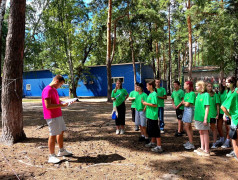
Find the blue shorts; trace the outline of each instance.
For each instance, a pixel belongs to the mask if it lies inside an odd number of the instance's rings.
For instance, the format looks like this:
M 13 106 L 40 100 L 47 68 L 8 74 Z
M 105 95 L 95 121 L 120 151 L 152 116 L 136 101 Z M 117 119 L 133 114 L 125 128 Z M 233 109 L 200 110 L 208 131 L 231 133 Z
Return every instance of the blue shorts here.
M 146 119 L 145 112 L 143 111 L 137 111 L 136 109 L 135 116 L 135 125 L 140 126 L 146 127 Z
M 194 115 L 194 107 L 184 107 L 184 111 L 182 121 L 186 123 L 192 123 L 192 122 Z

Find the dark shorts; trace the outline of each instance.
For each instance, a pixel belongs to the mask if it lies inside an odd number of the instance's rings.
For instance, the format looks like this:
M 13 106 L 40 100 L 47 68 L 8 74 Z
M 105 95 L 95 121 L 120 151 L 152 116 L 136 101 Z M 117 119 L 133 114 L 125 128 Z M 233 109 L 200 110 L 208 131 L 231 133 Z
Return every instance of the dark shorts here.
M 176 109 L 176 115 L 178 120 L 182 120 L 184 110 L 178 109 Z
M 223 114 L 219 114 L 219 119 L 223 119 Z
M 131 108 L 132 117 L 132 121 L 135 122 L 135 108 Z
M 210 118 L 210 123 L 212 123 L 216 124 L 216 119 L 214 118 Z
M 115 121 L 116 125 L 117 126 L 121 125 L 125 125 L 125 116 L 126 108 L 125 103 L 124 101 L 121 105 L 117 106 L 118 116 Z
M 158 138 L 160 137 L 160 129 L 158 124 L 158 120 L 155 120 L 147 119 L 147 132 L 149 136 L 149 137 L 153 137 Z

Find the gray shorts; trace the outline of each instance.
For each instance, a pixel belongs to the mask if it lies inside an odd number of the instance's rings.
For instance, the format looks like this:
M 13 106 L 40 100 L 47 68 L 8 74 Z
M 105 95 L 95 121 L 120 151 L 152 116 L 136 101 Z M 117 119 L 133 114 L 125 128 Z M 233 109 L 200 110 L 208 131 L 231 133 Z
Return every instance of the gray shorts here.
M 198 130 L 210 130 L 210 123 L 206 123 L 208 124 L 205 126 L 202 121 L 196 121 L 195 119 L 195 128 Z
M 192 122 L 194 115 L 194 107 L 184 107 L 184 111 L 182 121 L 186 123 L 192 123 Z
M 50 119 L 46 119 L 46 121 L 49 127 L 49 131 L 51 137 L 52 136 L 58 135 L 62 133 L 62 131 L 65 131 L 66 130 L 66 126 L 64 120 L 62 116 L 59 117 Z
M 135 116 L 135 125 L 139 126 L 146 127 L 146 119 L 145 112 L 143 111 L 137 111 L 136 109 Z

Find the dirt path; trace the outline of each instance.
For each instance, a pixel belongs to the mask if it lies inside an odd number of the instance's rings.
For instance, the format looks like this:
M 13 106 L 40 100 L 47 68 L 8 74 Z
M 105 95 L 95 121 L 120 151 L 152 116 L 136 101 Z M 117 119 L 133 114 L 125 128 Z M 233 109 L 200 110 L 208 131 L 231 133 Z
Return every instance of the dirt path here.
M 173 137 L 177 126 L 174 112 L 169 101 L 166 102 L 165 113 L 165 127 L 166 133 L 162 135 L 162 145 L 165 152 L 161 154 L 152 153 L 148 148 L 144 147 L 144 143 L 138 142 L 139 132 L 135 132 L 130 113 L 130 104 L 127 102 L 126 135 L 115 135 L 114 121 L 110 119 L 112 104 L 107 103 L 102 99 L 96 102 L 92 100 L 82 99 L 82 102 L 73 105 L 63 109 L 63 115 L 69 130 L 65 133 L 65 144 L 66 148 L 74 153 L 74 157 L 61 158 L 62 162 L 56 165 L 48 164 L 48 150 L 47 146 L 48 130 L 47 125 L 39 129 L 40 126 L 45 124 L 40 103 L 23 103 L 24 109 L 24 130 L 28 138 L 25 142 L 15 144 L 11 147 L 0 144 L 0 179 L 17 179 L 15 173 L 22 179 L 238 179 L 238 174 L 236 171 L 238 167 L 238 161 L 226 157 L 225 154 L 230 152 L 231 148 L 224 150 L 220 148 L 212 151 L 212 156 L 208 158 L 198 156 L 192 151 L 185 151 L 182 144 L 187 141 L 187 137 Z M 199 147 L 199 138 L 197 130 L 194 134 L 195 147 Z

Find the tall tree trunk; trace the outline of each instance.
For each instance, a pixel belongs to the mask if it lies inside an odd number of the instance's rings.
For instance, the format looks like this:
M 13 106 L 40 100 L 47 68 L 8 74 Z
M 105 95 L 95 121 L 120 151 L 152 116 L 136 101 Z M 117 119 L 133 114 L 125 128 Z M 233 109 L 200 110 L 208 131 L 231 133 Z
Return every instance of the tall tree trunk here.
M 196 68 L 196 62 L 197 64 L 196 60 L 197 50 L 197 42 L 195 43 L 195 47 L 194 60 L 194 65 Z
M 199 43 L 197 43 L 197 52 L 198 56 L 197 61 L 197 65 L 200 66 L 199 51 Z
M 111 102 L 112 83 L 111 78 L 111 53 L 110 55 L 111 51 L 111 23 L 112 7 L 112 0 L 109 0 L 108 3 L 108 12 L 107 29 L 107 54 L 106 58 L 107 70 L 107 101 L 110 102 Z
M 157 41 L 156 44 L 156 54 L 157 68 L 157 78 L 160 78 L 160 65 L 159 52 L 159 46 Z
M 166 75 L 167 67 L 166 63 L 165 50 L 165 46 L 163 43 L 163 55 L 164 69 L 164 81 L 166 79 Z
M 136 74 L 135 61 L 134 50 L 133 37 L 130 27 L 129 28 L 129 35 L 130 39 L 129 37 L 130 43 L 131 54 L 133 66 L 134 80 L 134 85 L 137 81 L 136 78 Z M 130 24 L 130 16 L 128 11 L 128 18 Z M 129 2 L 128 5 L 129 7 Z
M 180 49 L 178 52 L 178 78 L 177 76 L 178 81 L 180 81 L 181 73 L 181 65 L 180 60 L 181 62 L 180 57 Z
M 2 72 L 2 65 L 1 67 L 2 63 L 2 29 L 4 17 L 6 6 L 6 0 L 0 0 L 1 7 L 0 8 L 0 84 L 2 84 L 2 80 L 1 76 Z M 0 103 L 1 105 L 1 95 L 2 89 L 0 89 Z M 1 106 L 0 107 L 0 112 L 2 111 Z
M 189 36 L 189 59 L 188 74 L 188 79 L 191 80 L 192 80 L 192 66 L 193 62 L 192 47 L 192 33 L 191 18 L 189 14 L 187 17 L 188 32 Z M 187 9 L 190 10 L 191 6 L 190 0 L 188 0 L 188 2 Z
M 26 0 L 10 0 L 10 10 L 7 39 L 6 42 L 6 52 L 3 71 L 2 90 L 2 141 L 7 144 L 12 144 L 22 140 L 26 138 L 23 128 L 22 99 L 22 90 L 23 78 L 22 80 L 23 72 L 23 58 L 24 48 L 25 26 L 25 14 Z
M 171 36 L 170 31 L 170 2 L 169 4 L 169 12 L 168 17 L 169 15 L 168 20 L 168 25 L 169 39 L 169 70 L 168 85 L 168 94 L 170 95 L 172 91 L 172 88 L 171 90 L 172 86 L 172 64 L 171 60 L 172 62 L 171 57 L 171 39 L 170 34 Z

